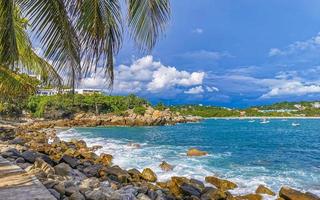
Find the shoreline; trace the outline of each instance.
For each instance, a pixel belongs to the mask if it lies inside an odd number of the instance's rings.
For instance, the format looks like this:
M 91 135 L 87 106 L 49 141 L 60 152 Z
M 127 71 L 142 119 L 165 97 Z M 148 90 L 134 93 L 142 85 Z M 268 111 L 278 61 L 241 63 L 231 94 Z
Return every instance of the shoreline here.
M 262 117 L 259 116 L 255 117 L 205 117 L 202 119 L 240 119 L 238 120 L 245 119 L 243 120 L 248 119 L 320 119 L 320 117 L 301 117 L 297 116 L 287 117 L 278 116 L 280 117 Z
M 99 199 L 97 198 L 92 198 L 93 193 L 106 196 L 111 195 L 126 195 L 134 188 L 138 188 L 134 191 L 140 191 L 144 188 L 143 192 L 135 193 L 133 199 L 143 200 L 160 200 L 152 197 L 161 195 L 161 200 L 172 199 L 213 200 L 217 199 L 232 200 L 260 200 L 265 196 L 277 198 L 275 193 L 262 184 L 258 187 L 254 193 L 237 195 L 229 192 L 238 187 L 236 183 L 210 175 L 200 180 L 180 176 L 180 177 L 171 176 L 168 181 L 162 182 L 157 182 L 157 176 L 150 168 L 146 168 L 141 171 L 134 169 L 126 170 L 112 163 L 113 156 L 108 154 L 103 153 L 99 156 L 94 153 L 97 149 L 102 148 L 97 146 L 89 147 L 85 141 L 76 139 L 72 139 L 68 142 L 58 139 L 55 127 L 46 128 L 30 126 L 24 126 L 19 128 L 14 139 L 9 139 L 7 143 L 8 147 L 0 147 L 2 156 L 6 156 L 10 161 L 15 162 L 30 173 L 34 173 L 45 186 L 49 189 L 59 193 L 60 197 L 70 198 L 74 193 L 85 198 L 83 199 Z M 68 185 L 71 180 L 75 188 L 80 187 L 83 181 L 88 180 L 99 180 L 100 187 L 93 190 L 81 191 L 81 188 L 71 192 L 65 193 Z M 291 193 L 307 199 L 314 200 L 316 196 L 286 187 L 282 187 L 277 196 L 282 197 Z M 61 179 L 61 175 L 57 174 L 60 168 L 67 169 L 69 178 L 67 180 Z M 77 186 L 76 177 L 72 173 L 86 175 Z M 48 168 L 56 172 L 54 175 L 50 174 L 43 176 Z M 162 163 L 164 168 L 170 171 L 170 164 L 166 163 Z M 28 160 L 32 154 L 40 155 L 32 160 Z M 108 186 L 102 186 L 101 183 L 108 181 Z M 16 161 L 23 158 L 25 162 L 19 163 Z M 48 181 L 56 183 L 48 185 Z M 10 148 L 17 148 L 17 150 L 11 150 Z M 201 155 L 207 154 L 200 151 Z M 61 187 L 65 188 L 61 192 Z M 14 156 L 11 152 L 15 152 Z

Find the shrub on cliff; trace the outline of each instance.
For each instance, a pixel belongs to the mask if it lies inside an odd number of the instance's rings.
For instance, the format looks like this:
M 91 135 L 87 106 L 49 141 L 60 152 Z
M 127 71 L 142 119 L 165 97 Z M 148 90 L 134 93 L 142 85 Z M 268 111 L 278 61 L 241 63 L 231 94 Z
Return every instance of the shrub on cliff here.
M 129 109 L 134 109 L 138 107 L 139 112 L 142 112 L 141 106 L 142 107 L 150 104 L 147 101 L 134 95 L 124 96 L 109 96 L 101 94 L 85 95 L 76 94 L 74 97 L 69 94 L 59 94 L 61 95 L 47 96 L 32 96 L 28 101 L 26 108 L 32 115 L 36 117 L 55 118 L 67 117 L 75 113 L 82 112 L 97 113 L 95 114 L 106 113 L 120 113 Z

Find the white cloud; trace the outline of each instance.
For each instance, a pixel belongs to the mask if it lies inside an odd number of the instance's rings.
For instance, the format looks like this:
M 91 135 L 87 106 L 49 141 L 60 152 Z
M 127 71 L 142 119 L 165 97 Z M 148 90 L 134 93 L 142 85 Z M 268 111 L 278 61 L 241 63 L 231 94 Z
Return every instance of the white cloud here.
M 283 56 L 290 55 L 303 51 L 310 51 L 315 50 L 320 48 L 320 33 L 317 34 L 317 35 L 307 40 L 303 41 L 297 41 L 291 44 L 282 50 L 278 48 L 271 48 L 269 51 L 269 55 L 270 57 L 277 56 Z
M 205 31 L 201 28 L 197 28 L 193 30 L 193 33 L 201 34 Z
M 261 98 L 268 98 L 282 96 L 298 96 L 315 93 L 320 93 L 320 85 L 312 84 L 308 85 L 297 81 L 288 81 L 288 82 L 280 86 L 272 88 L 269 92 L 261 96 Z
M 206 86 L 206 90 L 209 92 L 217 92 L 220 90 L 216 87 L 213 86 L 209 87 L 211 86 Z
M 191 88 L 183 93 L 187 94 L 199 94 L 204 92 L 204 90 L 202 86 L 198 86 L 196 87 Z
M 152 56 L 145 56 L 135 61 L 129 66 L 125 65 L 121 65 L 116 68 L 115 73 L 114 87 L 113 92 L 123 94 L 127 93 L 148 92 L 153 93 L 167 91 L 171 91 L 176 90 L 175 92 L 181 91 L 176 88 L 181 87 L 185 89 L 189 89 L 191 87 L 202 85 L 205 76 L 205 72 L 195 72 L 179 71 L 177 68 L 163 65 L 161 62 L 155 61 Z M 80 86 L 86 88 L 105 88 L 106 84 L 104 73 L 99 73 L 99 74 L 88 77 L 82 80 Z

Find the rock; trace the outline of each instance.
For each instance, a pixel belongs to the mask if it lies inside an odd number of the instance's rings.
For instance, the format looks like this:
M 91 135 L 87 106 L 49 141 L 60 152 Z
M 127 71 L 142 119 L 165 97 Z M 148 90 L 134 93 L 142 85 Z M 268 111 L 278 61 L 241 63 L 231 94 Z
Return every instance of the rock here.
M 48 189 L 51 194 L 57 199 L 60 199 L 60 195 L 59 192 L 55 191 L 57 190 L 52 189 Z
M 20 155 L 25 159 L 25 160 L 31 163 L 34 163 L 37 156 L 38 155 L 34 152 L 29 150 L 25 151 Z
M 48 175 L 52 175 L 56 173 L 55 172 L 54 168 L 43 160 L 39 158 L 38 157 L 34 163 L 33 168 L 36 169 L 36 168 L 40 169 L 45 173 Z
M 82 181 L 81 182 L 79 187 L 81 192 L 84 193 L 89 190 L 92 190 L 96 188 L 100 187 L 100 182 L 98 178 L 92 177 L 90 178 L 85 179 Z
M 65 163 L 66 163 L 72 167 L 72 168 L 76 168 L 78 164 L 79 164 L 77 159 L 72 157 L 68 155 L 63 155 L 59 162 L 60 163 L 64 162 Z
M 45 161 L 47 163 L 52 166 L 56 165 L 56 161 L 55 163 L 49 156 L 44 154 L 38 153 L 37 156 L 38 157 Z
M 233 199 L 231 195 L 221 190 L 210 187 L 208 188 L 206 188 L 201 196 L 201 200 L 229 200 Z
M 89 177 L 98 176 L 99 174 L 99 172 L 103 166 L 100 164 L 94 164 L 96 165 L 91 165 L 83 169 L 83 173 L 87 176 Z
M 86 199 L 91 200 L 105 200 L 106 198 L 106 196 L 101 192 L 103 191 L 97 190 L 92 190 L 94 191 L 89 191 L 85 192 L 85 195 Z
M 122 169 L 118 166 L 112 166 L 114 167 L 104 168 L 99 172 L 100 176 L 104 176 L 105 175 L 109 177 L 112 180 L 122 183 L 127 183 L 130 178 L 130 174 L 126 171 Z
M 69 198 L 69 200 L 85 200 L 85 197 L 79 192 L 75 192 L 77 193 L 73 193 Z
M 68 187 L 64 186 L 66 187 L 65 189 L 65 193 L 67 196 L 71 196 L 74 192 L 75 193 L 80 191 L 76 188 L 78 187 L 72 186 Z
M 263 199 L 261 195 L 259 194 L 246 194 L 248 195 L 237 196 L 236 199 L 239 200 L 261 200 Z
M 301 192 L 297 190 L 296 190 L 285 186 L 281 188 L 279 192 L 279 196 L 286 200 L 319 200 L 320 198 L 313 194 L 308 192 L 306 193 Z
M 59 192 L 62 197 L 65 193 L 65 187 L 63 183 L 61 182 L 59 183 L 52 188 L 54 189 L 58 192 Z
M 128 170 L 128 172 L 131 176 L 132 177 L 132 181 L 134 181 L 139 182 L 140 180 L 141 174 L 139 170 L 135 169 L 132 169 Z
M 148 190 L 147 193 L 148 197 L 152 200 L 155 200 L 156 199 L 158 195 L 155 191 L 151 190 Z
M 207 152 L 198 150 L 199 149 L 194 148 L 190 148 L 187 152 L 187 156 L 203 156 L 209 154 Z
M 126 144 L 131 147 L 139 149 L 140 147 L 141 149 L 141 145 L 137 143 L 128 142 L 130 143 Z
M 14 138 L 14 139 L 9 141 L 9 144 L 15 144 L 24 145 L 25 141 L 21 138 L 19 137 L 18 137 Z
M 25 163 L 25 162 L 24 158 L 20 157 L 16 159 L 15 162 L 18 163 Z
M 147 168 L 143 170 L 141 176 L 142 178 L 148 181 L 152 182 L 156 182 L 157 178 L 156 174 L 149 168 Z
M 140 200 L 151 200 L 151 198 L 148 198 L 150 197 L 142 193 L 140 193 L 137 195 L 137 199 Z
M 71 168 L 68 164 L 64 163 L 61 163 L 59 164 L 54 167 L 56 174 L 62 176 L 66 176 L 70 175 L 72 169 Z
M 158 166 L 164 171 L 169 171 L 173 170 L 173 166 L 164 161 Z
M 110 166 L 112 163 L 113 156 L 109 154 L 102 153 L 100 156 L 100 160 L 103 165 L 106 166 Z
M 17 149 L 9 147 L 8 147 L 1 149 L 1 154 L 4 158 L 11 157 L 20 157 L 21 155 L 19 151 Z
M 275 193 L 271 190 L 263 185 L 259 185 L 255 192 L 258 194 L 265 194 L 273 196 L 275 196 Z
M 180 186 L 180 190 L 181 189 L 183 194 L 186 196 L 193 196 L 200 197 L 201 193 L 201 191 L 197 188 L 192 185 L 185 183 L 184 183 Z
M 190 179 L 190 184 L 195 187 L 199 189 L 201 191 L 205 189 L 205 187 L 204 183 L 198 180 L 194 179 Z
M 218 177 L 211 176 L 207 176 L 206 178 L 205 176 L 205 181 L 213 185 L 219 189 L 223 190 L 223 191 L 227 190 L 231 190 L 238 187 L 237 186 L 235 183 L 234 183 L 230 181 L 222 179 L 216 178 Z
M 60 182 L 53 180 L 47 180 L 43 182 L 43 184 L 45 187 L 49 189 L 52 188 Z

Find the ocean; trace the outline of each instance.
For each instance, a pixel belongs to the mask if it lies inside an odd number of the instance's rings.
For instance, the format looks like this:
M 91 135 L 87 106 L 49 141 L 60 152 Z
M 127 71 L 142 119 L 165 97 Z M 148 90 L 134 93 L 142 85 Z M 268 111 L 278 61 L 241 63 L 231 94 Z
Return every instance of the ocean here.
M 197 123 L 180 124 L 172 126 L 140 127 L 118 127 L 78 128 L 66 130 L 59 130 L 58 136 L 65 141 L 73 138 L 85 140 L 89 146 L 96 145 L 103 145 L 102 149 L 98 150 L 97 154 L 104 152 L 114 155 L 113 163 L 125 169 L 135 168 L 140 170 L 149 167 L 155 171 L 160 181 L 166 180 L 173 176 L 185 176 L 194 178 L 204 181 L 204 176 L 211 175 L 230 180 L 238 184 L 239 188 L 232 191 L 233 194 L 243 194 L 254 192 L 259 184 L 263 184 L 278 192 L 282 185 L 288 186 L 320 195 L 320 119 L 271 119 L 269 123 L 260 123 L 260 119 L 254 121 L 235 119 L 207 119 Z M 208 156 L 198 157 L 186 157 L 186 151 L 192 147 L 208 152 Z M 158 165 L 164 160 L 175 167 L 172 172 L 163 172 Z M 130 143 L 141 144 L 140 148 L 133 147 Z M 293 123 L 298 125 L 293 127 Z

